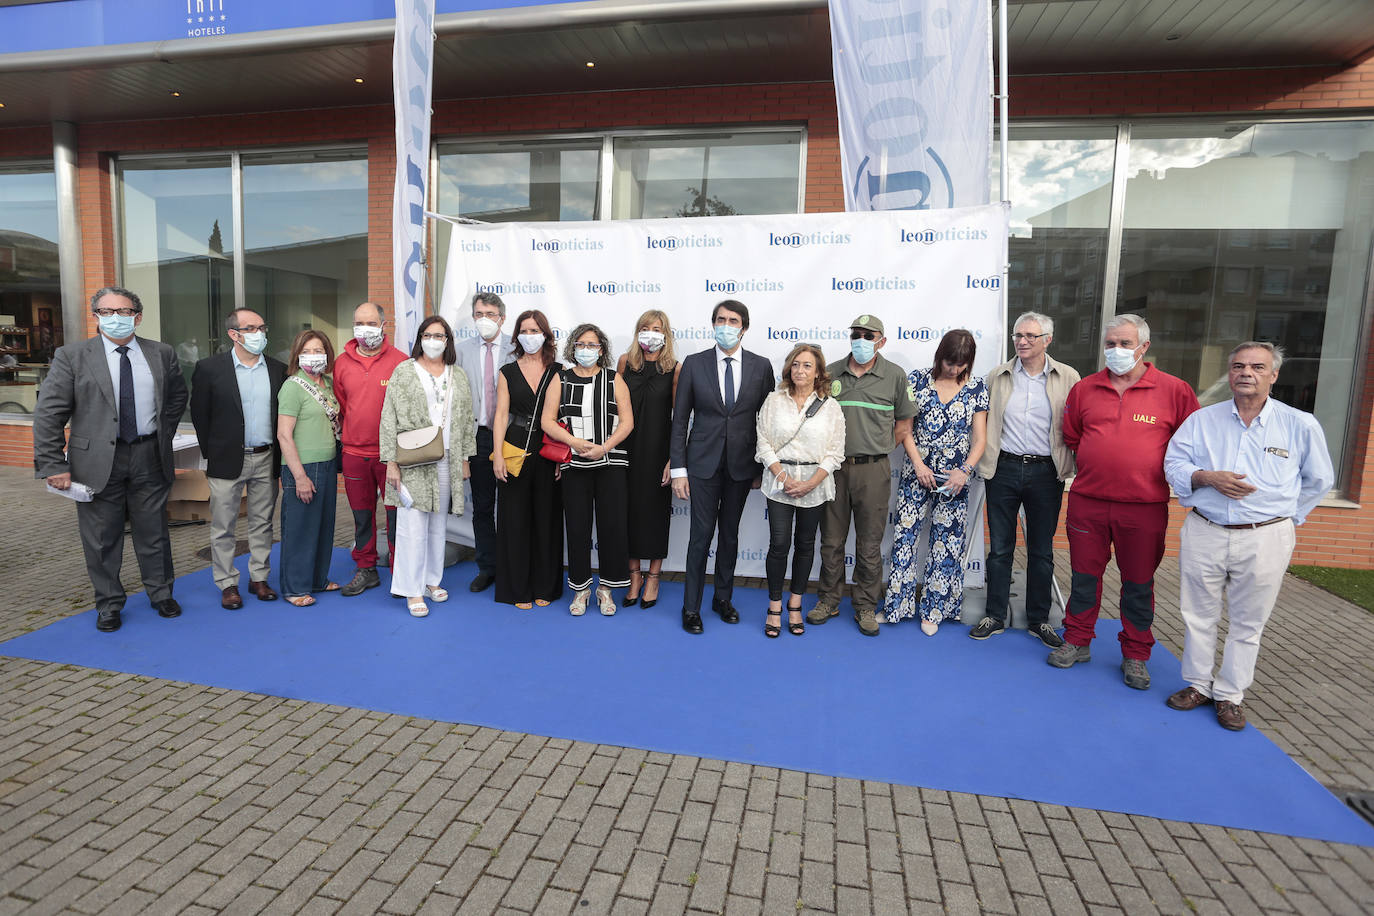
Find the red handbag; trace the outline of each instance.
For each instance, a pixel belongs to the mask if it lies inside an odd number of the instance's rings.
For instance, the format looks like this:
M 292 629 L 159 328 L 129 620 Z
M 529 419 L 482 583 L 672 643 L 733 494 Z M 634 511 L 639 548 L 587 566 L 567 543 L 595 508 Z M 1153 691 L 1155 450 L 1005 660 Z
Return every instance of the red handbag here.
M 572 453 L 571 445 L 555 440 L 545 432 L 539 452 L 540 456 L 557 464 L 569 463 Z M 566 421 L 560 421 L 559 426 L 570 433 L 570 428 Z

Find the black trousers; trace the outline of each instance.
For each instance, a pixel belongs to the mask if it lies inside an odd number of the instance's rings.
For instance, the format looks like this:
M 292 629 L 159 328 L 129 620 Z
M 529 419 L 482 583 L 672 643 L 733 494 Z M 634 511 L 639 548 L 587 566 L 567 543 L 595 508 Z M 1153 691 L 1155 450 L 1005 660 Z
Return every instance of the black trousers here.
M 472 497 L 472 521 L 474 536 L 476 563 L 480 572 L 495 576 L 497 484 L 490 455 L 493 451 L 493 433 L 489 427 L 479 426 L 476 432 L 476 454 L 469 460 L 470 482 Z
M 713 534 L 716 538 L 713 601 L 713 607 L 725 606 L 732 598 L 734 573 L 738 554 L 739 524 L 752 483 L 751 479 L 735 480 L 723 469 L 708 477 L 689 476 L 691 519 L 686 563 L 683 611 L 699 612 L 704 590 L 705 570 Z
M 627 587 L 630 583 L 628 563 L 626 468 L 607 466 L 598 468 L 569 468 L 561 475 L 567 542 L 569 588 L 578 591 L 590 588 L 593 576 L 591 565 L 592 527 L 595 520 L 600 585 L 609 588 Z
M 166 512 L 166 505 L 171 483 L 163 475 L 157 439 L 142 442 L 116 445 L 110 477 L 106 486 L 88 503 L 77 503 L 78 524 L 89 577 L 92 583 L 97 610 L 121 610 L 127 595 L 120 576 L 123 557 L 125 519 L 129 521 L 142 581 L 149 599 L 153 603 L 171 598 L 174 575 Z
M 1051 592 L 1053 580 L 1053 538 L 1057 527 L 1064 488 L 1051 461 L 1027 463 L 1011 459 L 999 460 L 994 476 L 985 482 L 985 493 L 989 540 L 986 562 L 986 615 L 1005 623 L 1007 619 L 1018 511 L 1023 506 L 1026 514 L 1025 536 L 1027 551 L 1026 614 L 1028 628 L 1033 628 L 1048 621 L 1051 608 Z
M 770 602 L 782 600 L 789 548 L 792 548 L 793 558 L 790 592 L 799 595 L 805 594 L 814 559 L 817 530 L 825 510 L 823 503 L 813 507 L 802 508 L 769 499 L 767 503 L 770 538 L 765 564 Z

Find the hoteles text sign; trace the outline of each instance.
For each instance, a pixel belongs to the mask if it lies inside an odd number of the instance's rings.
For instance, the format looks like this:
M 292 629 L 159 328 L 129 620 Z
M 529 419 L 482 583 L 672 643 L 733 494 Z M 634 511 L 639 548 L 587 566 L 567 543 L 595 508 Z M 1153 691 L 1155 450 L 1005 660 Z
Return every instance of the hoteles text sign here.
M 802 340 L 819 344 L 829 362 L 849 355 L 849 322 L 863 313 L 881 317 L 889 340 L 881 353 L 908 369 L 930 366 L 940 337 L 950 328 L 967 327 L 980 342 L 974 372 L 983 375 L 999 361 L 1005 324 L 1000 295 L 1007 240 L 1007 210 L 999 204 L 963 209 L 560 223 L 516 223 L 453 227 L 440 311 L 460 333 L 472 334 L 469 304 L 474 291 L 496 291 L 508 305 L 507 340 L 516 314 L 527 309 L 543 310 L 560 340 L 580 322 L 594 321 L 610 336 L 616 356 L 632 344 L 638 315 L 654 307 L 670 315 L 678 358 L 713 345 L 710 314 L 718 301 L 734 298 L 749 307 L 751 322 L 742 346 L 769 358 L 778 374 L 791 347 Z M 738 572 L 761 577 L 768 539 L 764 498 L 755 492 L 744 514 Z M 675 502 L 668 569 L 680 569 L 686 552 L 688 515 L 686 503 Z M 982 585 L 981 549 L 976 549 L 977 570 L 970 569 L 969 584 Z M 894 454 L 895 477 L 901 455 Z

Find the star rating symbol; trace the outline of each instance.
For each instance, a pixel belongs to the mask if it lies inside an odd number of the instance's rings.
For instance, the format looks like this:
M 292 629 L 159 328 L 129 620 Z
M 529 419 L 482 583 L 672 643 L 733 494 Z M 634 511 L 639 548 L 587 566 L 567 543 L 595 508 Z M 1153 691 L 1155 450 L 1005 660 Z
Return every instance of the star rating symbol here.
M 226 20 L 226 16 L 222 15 L 220 17 L 220 21 L 222 21 L 222 22 Z
M 192 24 L 193 20 L 192 18 L 188 17 L 186 20 L 187 24 Z
M 204 22 L 204 17 L 198 17 L 197 22 L 202 23 Z

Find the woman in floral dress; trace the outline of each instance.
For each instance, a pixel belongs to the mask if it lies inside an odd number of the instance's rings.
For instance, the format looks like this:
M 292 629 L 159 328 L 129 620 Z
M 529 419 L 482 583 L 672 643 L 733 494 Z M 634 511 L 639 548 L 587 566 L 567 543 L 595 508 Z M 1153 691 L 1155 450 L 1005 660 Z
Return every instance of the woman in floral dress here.
M 901 443 L 907 453 L 899 481 L 897 516 L 892 547 L 892 571 L 881 609 L 890 623 L 919 614 L 923 632 L 934 636 L 941 621 L 960 617 L 962 600 L 964 536 L 968 508 L 967 483 L 984 451 L 989 394 L 981 377 L 969 380 L 977 345 L 969 330 L 950 330 L 939 343 L 931 370 L 914 370 L 909 376 L 918 411 L 912 422 L 912 433 Z M 928 556 L 925 564 L 923 589 L 918 581 L 915 561 L 919 534 L 926 515 L 931 515 Z

